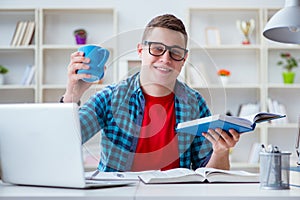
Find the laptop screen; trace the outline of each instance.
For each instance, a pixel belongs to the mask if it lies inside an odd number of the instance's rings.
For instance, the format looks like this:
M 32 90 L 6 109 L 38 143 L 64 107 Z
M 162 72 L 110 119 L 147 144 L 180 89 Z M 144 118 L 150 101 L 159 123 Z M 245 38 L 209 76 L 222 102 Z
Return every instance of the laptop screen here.
M 84 170 L 82 156 L 80 127 L 77 104 L 46 103 L 44 104 L 0 104 L 0 153 L 2 172 L 2 178 L 4 182 L 17 184 L 34 185 L 63 186 L 76 186 L 85 184 L 84 175 Z

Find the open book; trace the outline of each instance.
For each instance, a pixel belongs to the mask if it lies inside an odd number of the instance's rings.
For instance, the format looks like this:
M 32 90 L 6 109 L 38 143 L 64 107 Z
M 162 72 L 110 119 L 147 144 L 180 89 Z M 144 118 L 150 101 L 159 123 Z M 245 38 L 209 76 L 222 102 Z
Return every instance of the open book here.
M 285 117 L 287 116 L 285 115 L 278 114 L 263 112 L 255 114 L 245 117 L 238 117 L 219 114 L 207 117 L 197 119 L 185 122 L 179 123 L 176 128 L 177 131 L 180 132 L 190 133 L 196 135 L 200 135 L 204 132 L 207 132 L 209 128 L 210 129 L 220 128 L 226 131 L 230 129 L 235 129 L 237 132 L 242 133 L 252 131 L 255 129 L 256 124 L 261 122 L 268 121 Z
M 154 171 L 147 173 L 142 173 L 139 177 L 143 182 L 147 184 L 156 183 L 184 183 L 207 182 L 228 182 L 232 183 L 249 182 L 259 182 L 259 174 L 246 172 L 247 171 L 241 171 L 223 170 L 212 168 L 199 168 L 194 171 L 186 168 L 176 168 L 171 170 L 161 171 Z

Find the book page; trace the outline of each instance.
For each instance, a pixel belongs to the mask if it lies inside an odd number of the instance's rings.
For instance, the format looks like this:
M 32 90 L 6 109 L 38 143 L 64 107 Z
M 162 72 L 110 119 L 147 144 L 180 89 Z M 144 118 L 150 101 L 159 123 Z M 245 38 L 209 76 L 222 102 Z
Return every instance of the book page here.
M 259 174 L 247 172 L 246 171 L 230 170 L 224 170 L 212 168 L 198 168 L 197 170 L 196 168 L 196 173 L 198 173 L 206 177 L 206 179 L 210 182 L 258 182 L 259 180 Z
M 201 176 L 201 175 L 196 173 L 192 170 L 185 168 L 177 168 L 173 169 L 164 171 L 154 171 L 149 173 L 145 173 L 139 176 L 140 179 L 145 183 L 176 183 L 195 182 L 202 182 L 206 179 Z
M 145 175 L 149 175 L 153 177 L 154 178 L 173 178 L 180 177 L 188 175 L 194 175 L 195 173 L 195 172 L 186 168 L 175 168 L 177 169 L 172 169 L 164 171 L 155 171 L 148 173 L 143 174 Z
M 253 122 L 252 124 L 253 117 L 252 120 L 250 116 L 250 118 L 246 117 L 242 117 L 230 116 L 223 115 L 225 121 L 235 124 L 236 124 L 247 127 L 252 127 Z
M 239 175 L 244 176 L 251 175 L 253 174 L 245 171 L 237 170 L 225 170 L 213 168 L 207 168 L 203 167 L 205 168 L 200 168 L 196 169 L 196 171 L 195 172 L 200 174 L 204 176 L 205 177 L 206 177 L 213 173 L 221 173 L 235 175 Z

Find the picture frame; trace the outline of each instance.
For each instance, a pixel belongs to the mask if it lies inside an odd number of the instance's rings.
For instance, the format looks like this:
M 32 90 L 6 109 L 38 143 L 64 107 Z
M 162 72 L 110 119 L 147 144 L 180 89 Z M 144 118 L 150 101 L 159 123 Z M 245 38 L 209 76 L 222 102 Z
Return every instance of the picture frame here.
M 215 27 L 207 27 L 205 30 L 206 45 L 210 46 L 219 45 L 221 44 L 220 33 L 219 29 Z

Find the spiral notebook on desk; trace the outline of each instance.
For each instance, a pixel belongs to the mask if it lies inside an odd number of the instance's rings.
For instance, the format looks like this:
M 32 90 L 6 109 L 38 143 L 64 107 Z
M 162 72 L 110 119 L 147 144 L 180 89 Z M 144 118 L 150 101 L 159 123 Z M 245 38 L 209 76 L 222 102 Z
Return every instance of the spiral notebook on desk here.
M 85 180 L 82 153 L 80 127 L 77 104 L 46 103 L 44 104 L 0 104 L 0 152 L 2 175 L 2 181 L 8 183 L 22 185 L 45 186 L 75 188 L 92 188 L 122 186 L 133 183 L 128 181 L 107 181 Z

